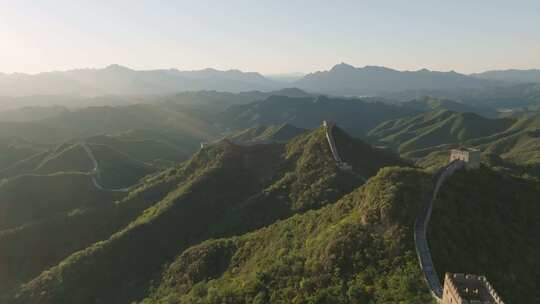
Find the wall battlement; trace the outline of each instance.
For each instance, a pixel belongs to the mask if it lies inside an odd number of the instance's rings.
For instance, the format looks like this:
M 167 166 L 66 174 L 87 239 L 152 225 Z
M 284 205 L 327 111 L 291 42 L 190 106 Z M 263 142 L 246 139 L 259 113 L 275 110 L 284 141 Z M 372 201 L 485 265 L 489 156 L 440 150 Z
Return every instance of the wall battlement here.
M 415 222 L 414 237 L 415 244 L 418 260 L 429 288 L 433 296 L 439 301 L 441 301 L 443 296 L 443 289 L 433 262 L 431 256 L 429 245 L 427 241 L 427 230 L 433 209 L 433 205 L 436 199 L 441 186 L 443 185 L 444 181 L 456 171 L 464 167 L 465 162 L 459 160 L 455 160 L 442 169 L 439 173 L 432 195 L 424 208 L 420 212 L 417 217 Z
M 457 161 L 461 161 L 465 162 L 465 165 L 466 169 L 475 169 L 479 167 L 480 165 L 480 156 L 481 154 L 479 150 L 470 148 L 464 148 L 460 149 L 452 149 L 450 152 L 450 162 Z
M 442 304 L 505 304 L 488 281 L 485 276 L 481 276 L 469 274 L 454 274 L 446 273 L 445 276 L 443 297 L 442 300 Z

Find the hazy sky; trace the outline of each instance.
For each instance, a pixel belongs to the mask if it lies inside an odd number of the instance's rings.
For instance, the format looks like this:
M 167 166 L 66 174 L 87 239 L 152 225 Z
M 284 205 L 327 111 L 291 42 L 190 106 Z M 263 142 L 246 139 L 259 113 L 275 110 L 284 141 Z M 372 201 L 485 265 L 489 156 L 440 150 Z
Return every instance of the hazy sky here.
M 401 69 L 415 70 L 422 68 L 468 72 L 508 68 L 540 68 L 540 0 L 451 0 L 365 1 L 317 0 L 305 1 L 227 0 L 213 1 L 195 0 L 191 1 L 39 0 L 0 0 L 0 72 L 21 72 L 30 73 L 88 67 L 101 67 L 115 63 L 138 69 L 174 68 L 189 70 L 210 67 L 221 69 L 237 68 L 246 71 L 258 71 L 264 73 L 308 72 L 327 69 L 339 62 L 346 62 L 356 66 L 380 65 Z

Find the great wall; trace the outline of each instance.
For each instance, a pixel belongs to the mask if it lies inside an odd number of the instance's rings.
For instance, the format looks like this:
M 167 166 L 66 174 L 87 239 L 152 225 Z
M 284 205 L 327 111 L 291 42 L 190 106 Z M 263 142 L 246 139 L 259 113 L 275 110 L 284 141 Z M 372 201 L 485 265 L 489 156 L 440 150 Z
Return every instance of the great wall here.
M 108 188 L 104 187 L 99 183 L 99 179 L 101 179 L 101 172 L 99 168 L 98 163 L 95 157 L 93 152 L 90 148 L 86 142 L 81 142 L 80 144 L 90 159 L 93 165 L 91 172 L 91 178 L 93 183 L 96 188 L 103 191 L 116 192 L 129 192 L 134 189 L 143 184 L 143 180 L 137 183 L 128 187 L 120 188 Z
M 419 264 L 429 289 L 436 302 L 443 304 L 505 304 L 486 278 L 487 277 L 467 274 L 453 274 L 445 273 L 444 288 L 440 281 L 433 262 L 427 238 L 427 231 L 431 217 L 434 203 L 443 184 L 447 178 L 454 174 L 457 170 L 464 169 L 477 169 L 480 165 L 480 151 L 473 149 L 453 149 L 450 154 L 450 163 L 441 169 L 436 176 L 436 181 L 435 186 L 427 203 L 421 210 L 417 216 L 414 226 L 414 241 Z M 343 168 L 345 163 L 346 169 L 351 167 L 340 158 L 333 136 L 333 128 L 335 125 L 333 122 L 323 121 L 327 140 L 333 157 L 337 164 Z
M 325 135 L 327 140 L 333 157 L 339 168 L 343 170 L 351 171 L 352 167 L 347 163 L 343 161 L 339 155 L 339 153 L 336 145 L 334 139 L 333 133 L 333 129 L 335 125 L 335 123 L 331 122 L 325 120 L 324 122 L 323 120 L 323 126 L 325 130 Z M 364 181 L 368 179 L 361 176 L 358 177 L 361 177 Z
M 420 212 L 416 219 L 414 227 L 414 238 L 416 250 L 420 265 L 429 288 L 433 296 L 438 300 L 442 300 L 443 288 L 440 282 L 431 257 L 431 254 L 427 240 L 427 231 L 433 208 L 434 201 L 436 200 L 440 188 L 446 179 L 450 176 L 457 170 L 462 168 L 465 166 L 465 162 L 457 159 L 442 169 L 439 174 L 433 191 L 428 203 Z
M 445 274 L 444 289 L 440 281 L 432 259 L 427 237 L 427 231 L 431 217 L 434 203 L 445 180 L 462 168 L 473 169 L 478 168 L 480 164 L 480 158 L 479 151 L 474 149 L 462 150 L 451 150 L 450 163 L 438 172 L 434 189 L 427 203 L 417 216 L 414 226 L 414 240 L 419 264 L 429 289 L 437 303 L 446 304 L 505 304 L 484 276 L 480 276 L 465 274 Z M 323 126 L 325 130 L 325 134 L 333 159 L 342 170 L 352 170 L 351 166 L 341 159 L 333 135 L 334 122 L 323 121 Z M 108 191 L 114 191 L 127 192 L 140 185 L 140 183 L 121 189 L 108 189 L 101 186 L 98 182 L 100 175 L 98 164 L 91 150 L 86 143 L 82 142 L 82 146 L 92 161 L 94 167 L 92 171 L 92 181 L 97 188 Z M 209 143 L 201 143 L 202 150 Z
M 418 214 L 414 226 L 414 241 L 419 264 L 431 294 L 438 303 L 445 304 L 505 304 L 484 276 L 480 276 L 465 274 L 445 274 L 444 288 L 440 281 L 432 259 L 427 237 L 427 232 L 433 209 L 434 203 L 445 180 L 459 170 L 464 168 L 471 169 L 478 168 L 480 163 L 479 151 L 471 149 L 467 150 L 456 150 L 451 150 L 450 163 L 438 172 L 434 188 L 428 201 Z M 324 121 L 325 134 L 333 159 L 342 170 L 352 170 L 351 166 L 341 159 L 333 135 L 334 122 Z M 101 173 L 92 151 L 85 142 L 81 142 L 82 146 L 93 163 L 92 180 L 95 186 L 101 190 L 127 192 L 140 185 L 140 183 L 122 189 L 108 189 L 101 186 L 98 182 Z M 202 149 L 208 144 L 201 144 Z

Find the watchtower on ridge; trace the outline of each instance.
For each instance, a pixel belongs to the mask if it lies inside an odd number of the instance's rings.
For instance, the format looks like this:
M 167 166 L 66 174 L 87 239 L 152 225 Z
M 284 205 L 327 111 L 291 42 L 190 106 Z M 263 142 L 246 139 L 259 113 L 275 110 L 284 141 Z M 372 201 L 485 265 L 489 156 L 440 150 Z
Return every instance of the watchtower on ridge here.
M 454 274 L 446 273 L 445 277 L 442 304 L 505 304 L 488 281 L 485 276 L 480 276 L 468 274 Z
M 450 162 L 452 162 L 456 160 L 459 160 L 465 162 L 465 168 L 468 169 L 475 169 L 479 167 L 480 165 L 480 152 L 478 149 L 468 148 L 464 148 L 460 149 L 452 149 L 450 153 Z

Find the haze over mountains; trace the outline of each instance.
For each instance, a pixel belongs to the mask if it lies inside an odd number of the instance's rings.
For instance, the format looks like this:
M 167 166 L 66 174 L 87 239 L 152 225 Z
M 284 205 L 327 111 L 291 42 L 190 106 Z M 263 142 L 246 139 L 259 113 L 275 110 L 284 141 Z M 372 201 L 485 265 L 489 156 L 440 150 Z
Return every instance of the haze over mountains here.
M 481 73 L 477 73 L 470 75 L 477 78 L 484 79 L 498 80 L 512 82 L 540 83 L 540 70 L 536 69 L 522 70 L 511 69 L 507 70 L 500 70 L 488 71 Z
M 108 303 L 206 303 L 211 304 L 266 303 L 429 303 L 431 298 L 416 257 L 413 236 L 415 218 L 432 191 L 439 170 L 448 164 L 448 150 L 465 146 L 482 150 L 481 169 L 456 173 L 443 187 L 433 212 L 437 222 L 428 235 L 438 271 L 485 273 L 509 303 L 539 303 L 540 293 L 535 286 L 540 271 L 534 258 L 520 258 L 516 251 L 534 257 L 540 253 L 536 235 L 540 221 L 537 200 L 540 190 L 540 85 L 446 72 L 419 71 L 402 72 L 380 67 L 355 68 L 342 63 L 328 71 L 313 73 L 285 84 L 254 73 L 209 70 L 185 72 L 175 70 L 137 71 L 118 66 L 34 75 L 1 75 L 3 93 L 26 90 L 24 94 L 0 98 L 0 304 Z M 501 243 L 520 250 L 499 252 Z M 323 120 L 337 123 L 331 130 L 321 126 Z M 345 165 L 335 158 L 329 136 Z
M 536 70 L 521 71 L 517 70 L 497 71 L 468 75 L 452 72 L 440 72 L 423 69 L 416 71 L 399 71 L 385 67 L 369 66 L 357 68 L 342 62 L 328 70 L 303 75 L 293 74 L 277 75 L 266 77 L 258 73 L 235 70 L 221 71 L 213 69 L 207 69 L 195 71 L 181 71 L 177 69 L 138 71 L 114 64 L 102 69 L 82 69 L 41 73 L 33 75 L 23 74 L 0 74 L 0 96 L 61 95 L 86 96 L 117 95 L 137 95 L 168 94 L 186 91 L 211 90 L 235 92 L 259 90 L 266 91 L 275 90 L 287 87 L 297 87 L 311 92 L 338 95 L 376 95 L 415 90 L 439 90 L 478 89 L 507 82 L 540 82 L 540 72 Z
M 235 92 L 262 89 L 267 90 L 276 87 L 274 83 L 257 73 L 245 73 L 237 70 L 221 71 L 210 69 L 195 71 L 180 71 L 175 69 L 165 70 L 137 71 L 118 65 L 111 65 L 102 69 L 83 69 L 60 72 L 50 72 L 33 75 L 19 74 L 0 74 L 0 96 L 55 95 L 71 95 L 94 96 L 114 94 L 112 95 L 121 95 L 163 94 L 197 90 L 215 90 Z
M 0 1 L 0 300 L 4 304 L 540 304 L 540 17 L 540 1 L 392 1 L 40 1 Z

